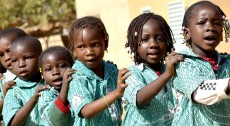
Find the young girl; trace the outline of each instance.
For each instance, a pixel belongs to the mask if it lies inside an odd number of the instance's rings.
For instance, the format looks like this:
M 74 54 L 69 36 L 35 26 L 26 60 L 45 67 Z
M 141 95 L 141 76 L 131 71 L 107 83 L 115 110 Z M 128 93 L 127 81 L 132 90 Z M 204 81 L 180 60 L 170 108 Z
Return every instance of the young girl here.
M 40 64 L 42 72 L 45 82 L 45 84 L 49 85 L 51 88 L 42 92 L 38 102 L 38 109 L 42 120 L 41 124 L 46 125 L 51 125 L 49 118 L 50 109 L 54 103 L 54 100 L 56 100 L 60 91 L 60 97 L 64 103 L 68 105 L 67 96 L 69 83 L 72 78 L 70 75 L 74 73 L 74 70 L 68 68 L 72 68 L 73 62 L 72 56 L 68 49 L 60 46 L 54 46 L 47 49 L 41 54 L 40 59 Z
M 46 87 L 38 87 L 39 82 L 41 78 L 41 74 L 39 72 L 39 68 L 38 61 L 42 48 L 40 43 L 39 40 L 33 37 L 28 36 L 24 36 L 17 39 L 13 42 L 10 48 L 10 54 L 12 65 L 12 69 L 14 74 L 19 78 L 15 78 L 16 86 L 9 90 L 8 91 L 6 95 L 4 100 L 3 111 L 3 119 L 6 126 L 9 125 L 25 125 L 23 126 L 29 125 L 27 126 L 39 125 L 40 118 L 37 111 L 37 106 L 36 104 L 40 95 L 41 91 L 46 89 Z
M 128 41 L 125 48 L 128 48 L 133 57 L 135 64 L 129 67 L 131 74 L 125 81 L 129 84 L 124 94 L 123 98 L 124 98 L 126 114 L 123 123 L 124 126 L 131 125 L 129 126 L 136 125 L 141 126 L 158 125 L 156 126 L 170 125 L 172 120 L 173 116 L 168 109 L 167 106 L 171 101 L 171 110 L 173 107 L 173 100 L 171 86 L 168 82 L 173 75 L 175 74 L 174 65 L 175 64 L 183 60 L 183 57 L 173 52 L 169 54 L 173 48 L 173 41 L 171 37 L 172 33 L 166 21 L 159 15 L 151 13 L 146 13 L 140 15 L 133 19 L 128 29 Z M 166 63 L 166 69 L 163 62 L 164 56 Z M 168 51 L 168 57 L 165 56 Z
M 10 57 L 10 47 L 14 40 L 22 36 L 25 36 L 26 34 L 24 31 L 18 28 L 7 28 L 9 29 L 5 29 L 1 31 L 0 32 L 0 61 L 4 70 L 4 67 L 7 71 L 3 73 L 2 79 L 0 81 L 0 115 L 2 115 L 2 109 L 4 101 L 4 97 L 8 89 L 9 89 L 16 84 L 12 81 L 16 76 L 12 73 L 12 69 Z
M 68 96 L 68 100 L 71 104 L 71 108 L 75 117 L 74 124 L 76 126 L 93 125 L 97 126 L 120 125 L 121 123 L 121 118 L 122 110 L 120 97 L 122 96 L 124 91 L 127 86 L 124 81 L 128 76 L 128 70 L 124 68 L 120 70 L 118 75 L 118 68 L 113 64 L 108 63 L 103 60 L 104 53 L 107 49 L 108 45 L 108 34 L 101 20 L 98 18 L 90 16 L 86 16 L 77 20 L 71 25 L 70 30 L 70 36 L 69 34 L 71 49 L 74 55 L 78 58 L 72 68 L 78 71 L 72 75 L 73 79 L 70 83 L 70 86 Z
M 205 125 L 209 126 L 228 125 L 230 124 L 230 115 L 229 117 L 230 109 L 230 101 L 229 97 L 230 89 L 230 80 L 229 82 L 230 74 L 230 56 L 228 55 L 219 54 L 215 49 L 222 39 L 223 28 L 227 30 L 227 36 L 230 31 L 230 27 L 227 19 L 222 10 L 216 5 L 208 1 L 200 1 L 190 6 L 185 13 L 183 23 L 183 34 L 187 43 L 189 44 L 191 49 L 186 49 L 180 52 L 185 57 L 185 61 L 178 64 L 175 77 L 173 81 L 174 86 L 176 90 L 180 94 L 182 98 L 178 103 L 178 110 L 173 121 L 172 125 L 179 126 L 183 125 L 198 126 Z

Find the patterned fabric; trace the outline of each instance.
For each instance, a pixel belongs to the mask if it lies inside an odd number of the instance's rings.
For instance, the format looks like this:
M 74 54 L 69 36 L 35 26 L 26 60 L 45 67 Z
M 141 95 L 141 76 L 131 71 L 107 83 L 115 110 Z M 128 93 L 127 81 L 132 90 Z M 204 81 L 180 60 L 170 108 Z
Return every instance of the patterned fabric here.
M 173 115 L 169 110 L 173 111 L 174 104 L 173 98 L 172 89 L 170 81 L 166 84 L 166 89 L 164 88 L 158 93 L 156 97 L 151 100 L 146 106 L 138 106 L 136 99 L 137 92 L 142 88 L 147 85 L 151 82 L 155 80 L 158 76 L 154 71 L 145 65 L 144 64 L 141 64 L 137 65 L 133 65 L 129 67 L 129 69 L 131 73 L 131 75 L 125 80 L 128 85 L 128 86 L 125 91 L 123 98 L 124 103 L 124 107 L 126 111 L 126 114 L 122 124 L 124 126 L 159 126 L 170 125 L 172 121 L 173 117 Z
M 3 96 L 3 84 L 4 84 L 9 81 L 15 79 L 16 76 L 8 70 L 7 71 L 7 72 L 3 74 L 3 77 L 1 81 L 0 79 L 0 100 L 2 100 Z
M 52 87 L 52 88 L 46 90 L 41 92 L 41 95 L 38 102 L 38 111 L 41 118 L 41 124 L 45 125 L 46 126 L 50 126 L 48 125 L 52 126 L 52 124 L 49 119 L 49 115 L 51 107 L 53 106 L 54 102 L 57 98 L 59 94 L 59 92 Z
M 69 91 L 68 96 L 68 101 L 70 101 L 72 111 L 74 112 L 75 119 L 74 126 L 82 126 L 86 125 L 99 126 L 116 126 L 121 124 L 121 112 L 122 114 L 121 100 L 118 100 L 107 109 L 102 112 L 91 119 L 86 119 L 81 116 L 80 112 L 83 107 L 87 104 L 103 97 L 103 96 L 116 89 L 117 81 L 118 70 L 116 66 L 103 61 L 104 73 L 104 79 L 102 79 L 95 74 L 92 70 L 87 67 L 81 62 L 77 60 L 73 66 L 73 70 L 74 69 L 78 71 L 76 73 L 72 75 L 73 79 L 70 83 Z
M 22 108 L 22 106 L 26 104 L 31 97 L 33 96 L 38 85 L 37 83 L 33 82 L 23 81 L 18 78 L 14 81 L 16 81 L 16 86 L 9 90 L 8 91 L 5 97 L 4 101 L 3 110 L 2 115 L 3 113 L 3 119 L 6 126 L 7 126 L 12 118 L 18 110 Z M 38 126 L 40 125 L 40 121 L 38 111 L 38 107 L 36 104 L 34 108 L 31 112 L 29 116 L 23 125 L 24 126 Z
M 185 56 L 185 60 L 177 65 L 176 70 L 176 74 L 173 80 L 174 87 L 179 94 L 181 94 L 182 98 L 180 102 L 177 107 L 177 112 L 174 117 L 172 125 L 179 126 L 185 125 L 188 126 L 202 126 L 206 125 L 209 126 L 230 125 L 230 99 L 225 99 L 215 104 L 211 105 L 205 105 L 192 102 L 192 95 L 195 90 L 201 85 L 203 81 L 208 80 L 214 80 L 228 78 L 230 77 L 230 55 L 222 55 L 217 52 L 218 58 L 218 69 L 216 75 L 210 63 L 204 60 L 195 54 L 190 50 L 186 49 L 181 51 L 180 53 Z

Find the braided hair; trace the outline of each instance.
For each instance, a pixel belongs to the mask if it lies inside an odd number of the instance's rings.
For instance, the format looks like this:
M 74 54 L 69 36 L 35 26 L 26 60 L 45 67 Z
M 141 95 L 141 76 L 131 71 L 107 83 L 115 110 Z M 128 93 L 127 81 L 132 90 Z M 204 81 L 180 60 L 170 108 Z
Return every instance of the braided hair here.
M 185 32 L 184 28 L 187 28 L 188 27 L 188 23 L 190 19 L 192 11 L 196 6 L 204 5 L 208 5 L 212 7 L 217 10 L 220 14 L 221 17 L 224 17 L 222 16 L 226 17 L 226 16 L 220 7 L 216 5 L 209 1 L 201 1 L 197 2 L 190 6 L 186 11 L 184 15 L 183 21 L 182 24 L 183 35 L 185 36 Z M 227 28 L 225 27 L 227 27 L 226 24 L 224 24 L 222 25 L 225 30 L 225 34 L 226 34 L 229 32 Z M 185 41 L 187 42 L 185 42 L 187 46 L 191 46 L 191 39 L 187 40 Z M 227 35 L 226 36 L 226 41 L 227 39 Z M 224 22 L 224 19 L 223 20 Z
M 74 53 L 74 41 L 76 37 L 78 37 L 80 33 L 84 28 L 89 27 L 93 28 L 99 33 L 101 33 L 104 38 L 105 42 L 105 50 L 107 50 L 108 46 L 109 36 L 103 23 L 101 19 L 93 16 L 86 16 L 81 18 L 80 18 L 74 21 L 70 28 L 69 35 L 69 40 L 70 50 L 73 55 Z
M 133 59 L 135 63 L 135 64 L 139 64 L 144 62 L 138 54 L 138 46 L 140 42 L 141 39 L 140 38 L 142 34 L 142 30 L 144 25 L 147 21 L 151 19 L 155 19 L 161 26 L 166 38 L 167 46 L 166 51 L 169 52 L 170 52 L 173 47 L 173 41 L 175 41 L 171 30 L 169 26 L 163 17 L 159 15 L 152 13 L 143 13 L 132 20 L 128 28 L 128 33 L 127 38 L 128 40 L 126 44 L 125 45 L 126 48 L 129 48 L 128 53 L 130 53 L 131 54 Z

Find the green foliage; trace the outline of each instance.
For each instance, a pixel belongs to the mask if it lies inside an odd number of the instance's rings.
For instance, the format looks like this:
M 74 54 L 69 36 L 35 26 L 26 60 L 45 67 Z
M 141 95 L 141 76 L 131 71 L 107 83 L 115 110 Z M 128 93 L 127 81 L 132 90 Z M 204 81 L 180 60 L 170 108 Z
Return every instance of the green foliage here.
M 13 23 L 19 24 L 19 22 L 26 23 L 30 24 L 29 25 L 29 26 L 46 23 L 49 22 L 60 21 L 64 21 L 73 18 L 74 15 L 75 17 L 75 4 L 74 0 L 0 0 L 0 27 L 3 28 L 8 27 Z

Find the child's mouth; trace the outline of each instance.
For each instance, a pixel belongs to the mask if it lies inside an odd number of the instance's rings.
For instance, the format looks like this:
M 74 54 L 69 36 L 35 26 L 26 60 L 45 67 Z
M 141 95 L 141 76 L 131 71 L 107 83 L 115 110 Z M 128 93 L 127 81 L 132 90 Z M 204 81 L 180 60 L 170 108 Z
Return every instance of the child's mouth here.
M 55 86 L 59 86 L 62 85 L 63 80 L 61 79 L 63 78 L 58 78 L 54 80 L 53 83 Z

